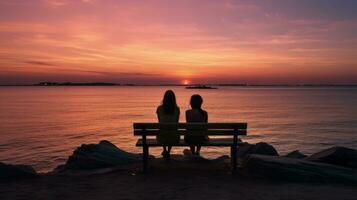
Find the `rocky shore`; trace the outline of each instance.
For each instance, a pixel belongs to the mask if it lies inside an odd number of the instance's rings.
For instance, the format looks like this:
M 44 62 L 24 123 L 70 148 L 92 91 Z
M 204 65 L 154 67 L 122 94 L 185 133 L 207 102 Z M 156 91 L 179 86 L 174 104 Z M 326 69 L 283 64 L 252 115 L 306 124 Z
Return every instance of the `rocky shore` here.
M 141 174 L 141 155 L 126 152 L 107 141 L 102 141 L 97 144 L 84 144 L 76 149 L 64 165 L 59 166 L 51 172 L 44 174 L 38 174 L 31 166 L 15 165 L 0 163 L 0 199 L 77 199 L 84 195 L 88 199 L 135 199 L 139 198 L 148 199 L 188 199 L 193 198 L 220 199 L 229 199 L 235 197 L 242 199 L 354 199 L 357 194 L 357 150 L 341 147 L 334 147 L 321 151 L 309 156 L 304 155 L 298 151 L 294 151 L 286 155 L 280 155 L 272 145 L 265 143 L 250 144 L 246 143 L 238 149 L 238 155 L 239 171 L 234 174 L 230 174 L 230 156 L 223 156 L 212 160 L 190 154 L 188 150 L 182 155 L 173 155 L 171 162 L 167 163 L 163 159 L 151 156 L 150 163 L 150 172 L 146 174 Z

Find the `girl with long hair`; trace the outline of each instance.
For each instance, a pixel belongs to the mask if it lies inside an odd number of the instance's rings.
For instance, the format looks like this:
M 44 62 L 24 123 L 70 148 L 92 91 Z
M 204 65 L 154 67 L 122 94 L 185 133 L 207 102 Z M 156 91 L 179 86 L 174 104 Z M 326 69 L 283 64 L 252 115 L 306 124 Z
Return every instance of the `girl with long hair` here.
M 176 99 L 174 92 L 171 90 L 167 90 L 164 95 L 161 106 L 158 106 L 156 113 L 157 113 L 158 121 L 161 123 L 178 123 L 179 119 L 180 111 L 179 107 L 177 106 Z M 177 129 L 167 128 L 166 129 L 163 125 L 159 133 L 158 132 L 157 139 L 158 141 L 163 144 L 163 150 L 162 154 L 165 159 L 168 160 L 170 159 L 170 153 L 172 146 L 170 146 L 170 144 L 172 145 L 178 143 L 180 138 L 179 134 L 177 133 Z

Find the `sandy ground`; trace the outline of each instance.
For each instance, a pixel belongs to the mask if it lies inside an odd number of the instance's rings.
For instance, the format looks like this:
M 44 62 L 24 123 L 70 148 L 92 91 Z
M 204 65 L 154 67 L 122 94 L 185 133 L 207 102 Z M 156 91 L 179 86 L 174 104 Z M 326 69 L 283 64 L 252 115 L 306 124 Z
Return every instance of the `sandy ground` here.
M 6 181 L 0 181 L 0 200 L 7 199 L 13 200 L 22 199 L 87 199 L 85 200 L 98 199 L 102 200 L 111 199 L 239 199 L 243 200 L 264 199 L 274 200 L 283 199 L 312 199 L 316 200 L 321 199 L 325 200 L 330 199 L 350 199 L 357 200 L 357 185 L 345 185 L 330 183 L 303 183 L 275 181 L 271 181 L 246 175 L 242 173 L 232 175 L 228 169 L 217 169 L 213 166 L 202 168 L 202 163 L 199 167 L 192 165 L 188 167 L 176 163 L 167 165 L 167 164 L 154 165 L 150 172 L 146 174 L 139 173 L 134 170 L 121 170 L 104 174 L 72 176 L 74 175 L 44 175 L 34 179 Z
M 98 199 L 102 200 L 111 199 L 243 199 L 322 199 L 357 199 L 357 187 L 349 186 L 325 184 L 289 183 L 281 183 L 247 179 L 227 174 L 208 174 L 200 172 L 193 174 L 178 172 L 153 173 L 146 175 L 139 175 L 133 176 L 126 172 L 118 172 L 104 175 L 97 175 L 86 177 L 43 177 L 36 180 L 27 180 L 0 184 L 0 199 L 9 199 L 13 200 L 20 199 Z

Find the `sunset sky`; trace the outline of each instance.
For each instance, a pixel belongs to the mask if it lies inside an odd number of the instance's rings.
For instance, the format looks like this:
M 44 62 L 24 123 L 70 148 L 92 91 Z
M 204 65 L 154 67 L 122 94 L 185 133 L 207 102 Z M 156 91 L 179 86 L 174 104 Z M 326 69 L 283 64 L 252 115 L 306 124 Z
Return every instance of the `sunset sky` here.
M 81 82 L 100 81 L 122 83 L 144 83 L 148 84 L 169 83 L 181 83 L 185 80 L 195 83 L 220 83 L 295 84 L 300 83 L 357 84 L 357 0 L 176 0 L 13 0 L 0 0 L 0 84 L 28 84 L 43 81 L 62 81 Z

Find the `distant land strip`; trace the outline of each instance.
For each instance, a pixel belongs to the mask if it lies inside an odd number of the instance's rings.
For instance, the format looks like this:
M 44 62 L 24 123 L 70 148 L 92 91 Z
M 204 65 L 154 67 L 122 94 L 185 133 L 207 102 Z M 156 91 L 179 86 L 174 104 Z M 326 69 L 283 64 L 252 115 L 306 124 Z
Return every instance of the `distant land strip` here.
M 257 84 L 237 83 L 226 83 L 222 84 L 218 83 L 214 84 L 210 83 L 204 84 L 192 84 L 188 85 L 180 84 L 137 84 L 127 83 L 123 84 L 119 83 L 101 82 L 38 82 L 40 83 L 32 84 L 4 84 L 0 85 L 1 86 L 46 86 L 50 87 L 57 86 L 219 86 L 223 87 L 227 86 L 242 87 L 357 87 L 357 84 Z

